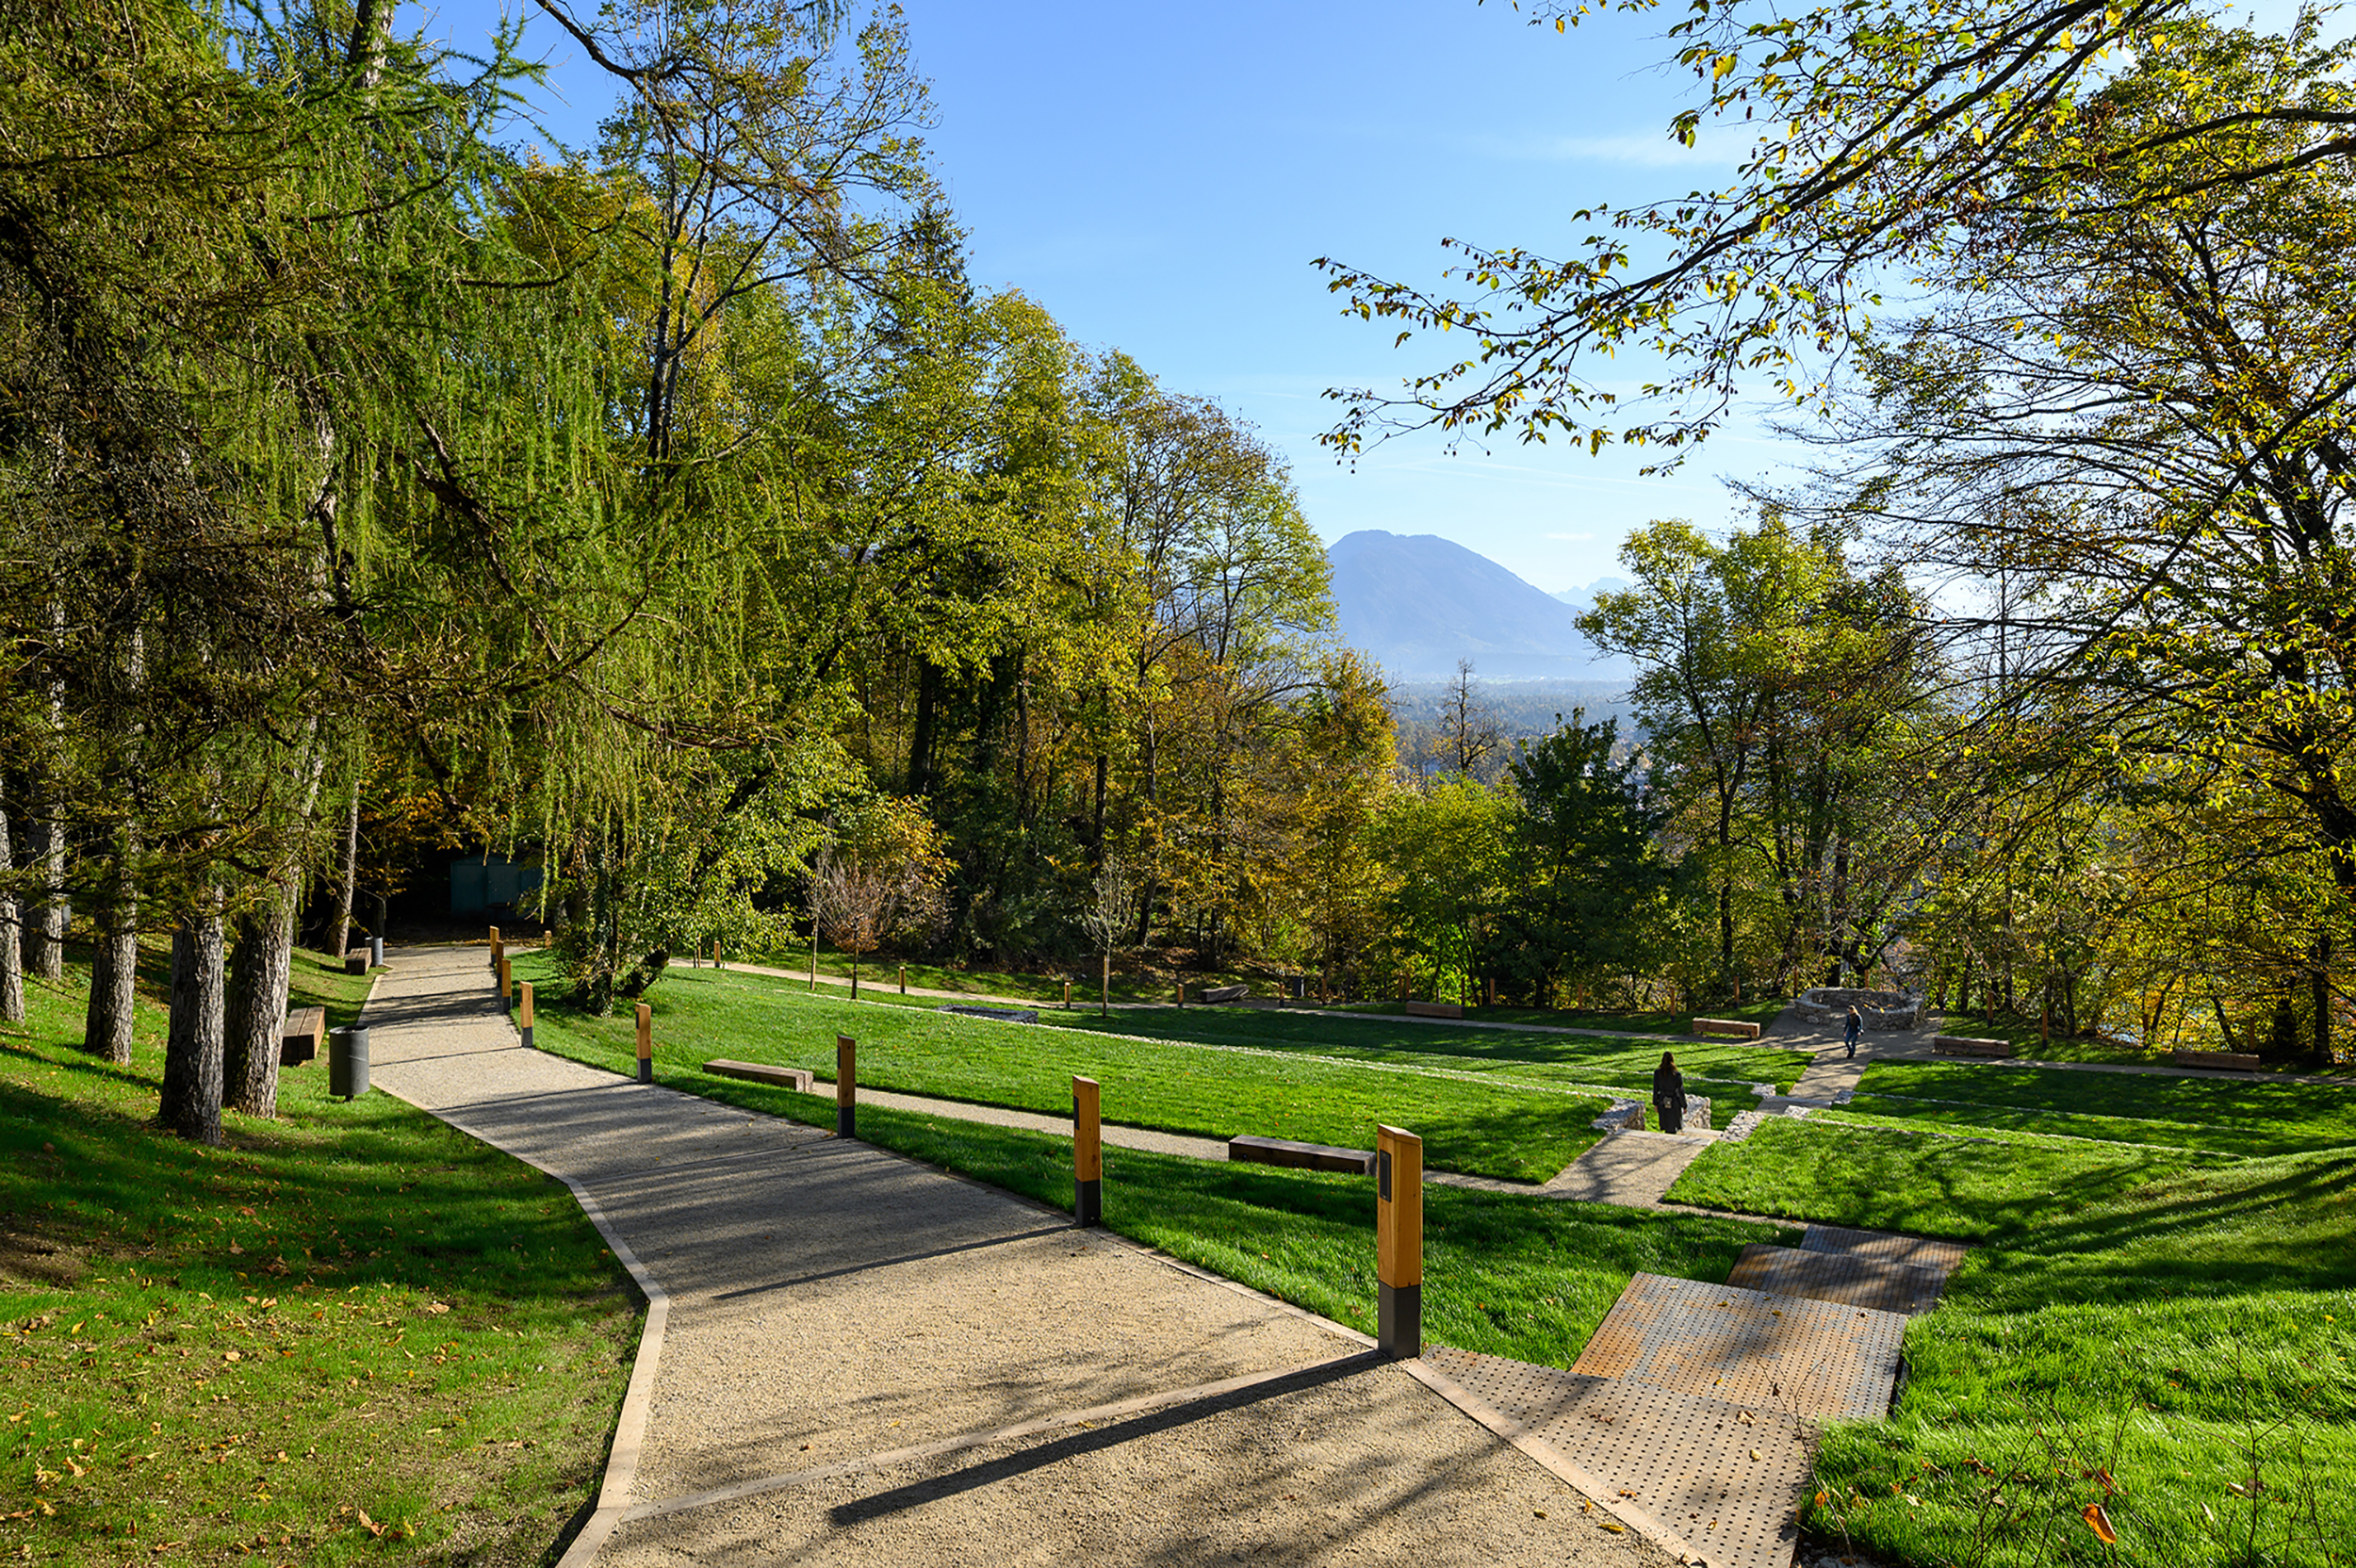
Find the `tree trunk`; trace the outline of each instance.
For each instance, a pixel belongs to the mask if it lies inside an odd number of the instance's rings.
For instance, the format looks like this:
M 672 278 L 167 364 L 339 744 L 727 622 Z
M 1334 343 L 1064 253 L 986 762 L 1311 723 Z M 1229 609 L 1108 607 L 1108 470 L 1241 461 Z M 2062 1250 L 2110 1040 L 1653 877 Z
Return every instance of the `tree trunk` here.
M 67 839 L 63 824 L 55 819 L 56 802 L 45 803 L 44 813 L 50 819 L 35 825 L 31 838 L 41 896 L 26 925 L 23 966 L 39 978 L 50 981 L 62 980 L 64 965 L 64 939 L 70 922 L 71 906 L 64 888 Z
M 328 933 L 330 939 L 328 951 L 333 958 L 340 960 L 347 950 L 355 886 L 360 808 L 360 781 L 355 777 L 347 819 L 341 873 Z
M 139 904 L 136 864 L 140 845 L 137 828 L 125 825 L 118 839 L 108 886 L 96 912 L 97 934 L 92 952 L 91 987 L 86 1014 L 85 1049 L 123 1067 L 131 1064 L 137 969 Z
M 2332 946 L 2331 934 L 2327 931 L 2319 934 L 2315 941 L 2312 983 L 2314 1011 L 2311 1065 L 2315 1071 L 2329 1071 L 2334 1064 L 2331 1041 L 2331 990 L 2330 978 Z
M 295 919 L 293 901 L 285 889 L 271 884 L 261 906 L 239 918 L 230 969 L 223 1052 L 223 1105 L 255 1117 L 274 1117 L 281 1045 L 288 993 Z
M 22 1022 L 25 1017 L 21 942 L 22 927 L 20 905 L 4 881 L 0 881 L 0 1021 Z M 8 819 L 5 811 L 0 811 L 0 878 L 14 870 Z
M 166 1125 L 185 1138 L 212 1145 L 221 1143 L 224 1025 L 224 981 L 222 956 L 222 923 L 216 891 L 201 912 L 188 916 L 174 931 L 171 1017 L 162 1089 L 161 1117 Z

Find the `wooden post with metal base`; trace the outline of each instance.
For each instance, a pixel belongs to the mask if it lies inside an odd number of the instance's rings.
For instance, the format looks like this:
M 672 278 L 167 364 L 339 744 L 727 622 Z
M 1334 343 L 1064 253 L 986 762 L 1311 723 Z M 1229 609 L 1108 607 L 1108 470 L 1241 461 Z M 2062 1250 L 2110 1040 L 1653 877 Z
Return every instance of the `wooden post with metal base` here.
M 1421 1288 L 1423 1276 L 1422 1145 L 1417 1135 L 1379 1124 L 1377 1142 L 1378 1343 L 1381 1349 L 1395 1360 L 1419 1358 L 1422 1347 Z
M 498 968 L 502 1011 L 508 1011 L 512 1006 L 515 992 L 511 962 L 503 954 L 499 960 Z
M 1076 1076 L 1072 1078 L 1073 1105 L 1073 1165 L 1075 1184 L 1074 1221 L 1083 1227 L 1102 1224 L 1102 1152 L 1099 1084 L 1091 1079 Z
M 856 1137 L 856 1044 L 851 1037 L 838 1036 L 836 1085 L 837 1115 L 837 1136 L 846 1138 Z
M 519 1028 L 522 1046 L 527 1049 L 534 1048 L 534 988 L 532 983 L 524 982 L 519 985 Z
M 649 1004 L 639 1003 L 636 1007 L 637 1081 L 643 1085 L 650 1085 L 654 1082 L 651 1056 L 651 1009 Z
M 496 972 L 504 956 L 504 949 L 500 929 L 496 926 L 489 926 L 488 933 L 490 955 L 490 968 Z

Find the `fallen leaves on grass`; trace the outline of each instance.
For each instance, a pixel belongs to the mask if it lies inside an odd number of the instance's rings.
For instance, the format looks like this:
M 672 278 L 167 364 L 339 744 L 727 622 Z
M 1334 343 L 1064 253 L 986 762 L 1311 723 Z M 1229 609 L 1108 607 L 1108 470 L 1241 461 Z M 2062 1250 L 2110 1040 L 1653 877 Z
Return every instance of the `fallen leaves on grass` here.
M 2083 1518 L 2099 1540 L 2107 1544 L 2116 1544 L 2117 1535 L 2101 1503 L 2089 1503 L 2084 1511 Z

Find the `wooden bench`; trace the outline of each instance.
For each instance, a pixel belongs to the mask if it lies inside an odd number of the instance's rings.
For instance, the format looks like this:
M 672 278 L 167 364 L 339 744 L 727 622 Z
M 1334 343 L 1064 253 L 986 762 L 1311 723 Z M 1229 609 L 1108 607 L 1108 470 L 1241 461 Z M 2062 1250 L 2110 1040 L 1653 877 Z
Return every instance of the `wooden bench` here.
M 1000 1008 L 975 1005 L 949 1005 L 938 1009 L 943 1013 L 1035 1025 L 1039 1021 L 1037 1009 Z
M 1449 1019 L 1463 1019 L 1464 1010 L 1461 1004 L 1408 1001 L 1402 1004 L 1407 1016 Z
M 2248 1071 L 2262 1070 L 2262 1060 L 2257 1054 L 2251 1054 L 2180 1049 L 2171 1050 L 2169 1058 L 2171 1065 L 2179 1067 Z
M 352 975 L 364 975 L 368 972 L 371 954 L 368 946 L 348 949 L 345 957 L 345 973 Z
M 1999 1039 L 1953 1037 L 1941 1035 L 1933 1037 L 1934 1054 L 1998 1058 L 2013 1058 L 2018 1054 L 2009 1042 Z
M 1721 1035 L 1747 1040 L 1756 1040 L 1760 1037 L 1761 1027 L 1759 1023 L 1741 1021 L 1695 1017 L 1693 1021 L 1692 1033 L 1698 1036 Z
M 286 1016 L 282 1027 L 281 1066 L 294 1066 L 315 1059 L 325 1037 L 325 1011 L 322 1005 L 292 1009 Z
M 1255 1135 L 1231 1137 L 1228 1146 L 1228 1158 L 1234 1162 L 1266 1164 L 1295 1168 L 1369 1175 L 1375 1171 L 1375 1152 Z
M 808 1070 L 714 1058 L 702 1064 L 705 1071 L 717 1075 L 779 1086 L 804 1093 L 813 1093 L 814 1073 Z
M 1204 1004 L 1216 1004 L 1233 1003 L 1246 1000 L 1249 996 L 1249 987 L 1244 984 L 1213 988 L 1203 988 L 1199 994 L 1199 1000 Z

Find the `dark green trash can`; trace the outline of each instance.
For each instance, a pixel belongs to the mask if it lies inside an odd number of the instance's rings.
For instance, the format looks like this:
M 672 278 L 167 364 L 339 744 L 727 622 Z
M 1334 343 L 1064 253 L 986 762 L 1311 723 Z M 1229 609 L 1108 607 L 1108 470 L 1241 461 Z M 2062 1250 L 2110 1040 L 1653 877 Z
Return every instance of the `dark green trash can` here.
M 329 1069 L 329 1091 L 331 1095 L 352 1099 L 367 1093 L 369 1088 L 369 1030 L 364 1026 L 332 1031 L 330 1037 Z

